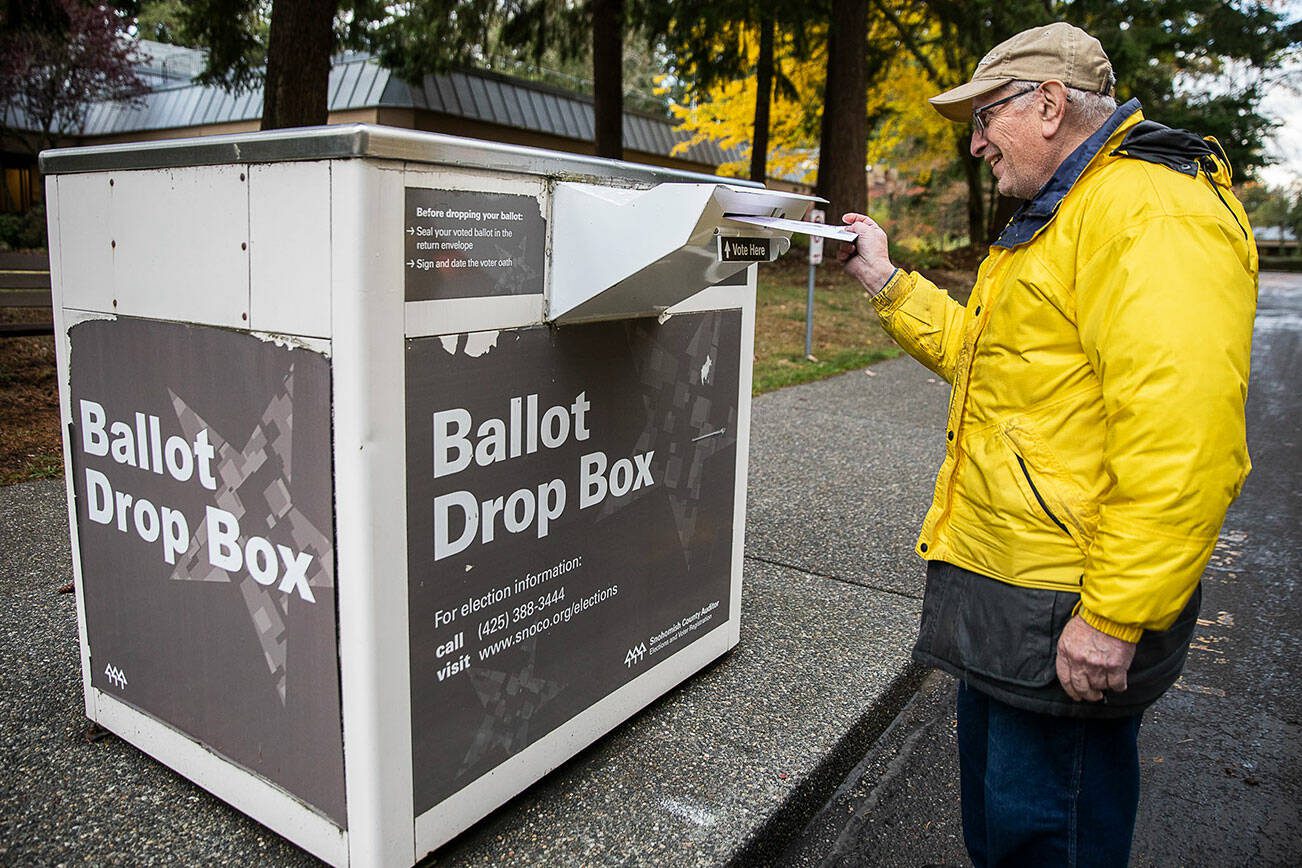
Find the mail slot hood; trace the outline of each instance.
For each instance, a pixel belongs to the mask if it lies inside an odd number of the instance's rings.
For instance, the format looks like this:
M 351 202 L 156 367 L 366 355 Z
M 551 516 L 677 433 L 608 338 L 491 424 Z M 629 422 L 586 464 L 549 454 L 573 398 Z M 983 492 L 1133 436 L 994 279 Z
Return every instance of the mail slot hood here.
M 664 183 L 648 189 L 621 189 L 581 183 L 559 182 L 553 198 L 552 265 L 547 318 L 560 324 L 654 315 L 758 262 L 775 259 L 790 247 L 790 231 L 731 221 L 728 214 L 799 219 L 812 203 L 824 201 L 815 197 L 763 189 L 711 183 Z

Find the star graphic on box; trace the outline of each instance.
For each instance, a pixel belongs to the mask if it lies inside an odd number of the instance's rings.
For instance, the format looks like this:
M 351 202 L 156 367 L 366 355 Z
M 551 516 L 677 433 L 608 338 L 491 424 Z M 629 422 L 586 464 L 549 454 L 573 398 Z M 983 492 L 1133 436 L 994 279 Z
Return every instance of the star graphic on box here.
M 244 533 L 267 532 L 287 524 L 295 548 L 312 556 L 306 575 L 308 587 L 333 587 L 333 549 L 330 538 L 293 505 L 290 489 L 293 476 L 292 432 L 294 375 L 292 365 L 279 390 L 266 407 L 242 448 L 235 448 L 227 438 L 213 428 L 176 393 L 169 391 L 178 422 L 188 438 L 207 428 L 216 457 L 217 490 L 213 494 L 214 505 L 237 518 Z M 275 585 L 262 586 L 248 573 L 238 579 L 240 590 L 282 704 L 286 703 L 287 649 L 285 618 L 291 605 L 305 605 L 291 594 L 275 592 Z M 199 522 L 185 554 L 178 559 L 170 578 L 190 581 L 233 582 L 232 574 L 208 561 L 208 522 Z

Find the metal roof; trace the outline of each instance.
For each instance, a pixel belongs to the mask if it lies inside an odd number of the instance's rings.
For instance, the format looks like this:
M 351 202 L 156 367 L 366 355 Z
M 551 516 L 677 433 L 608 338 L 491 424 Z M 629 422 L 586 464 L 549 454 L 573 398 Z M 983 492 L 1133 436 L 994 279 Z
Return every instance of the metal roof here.
M 1272 226 L 1260 226 L 1252 227 L 1255 241 L 1276 243 L 1287 242 L 1296 242 L 1299 238 L 1292 228 L 1274 225 Z
M 361 158 L 374 158 L 536 175 L 569 180 L 612 180 L 637 184 L 675 182 L 716 184 L 721 180 L 714 175 L 500 143 L 383 126 L 346 124 L 326 126 L 46 150 L 39 159 L 44 174 L 59 174 L 206 165 Z M 762 187 L 749 181 L 729 181 L 729 186 Z
M 205 52 L 187 47 L 168 44 L 145 39 L 137 39 L 135 43 L 137 60 L 134 67 L 137 74 L 147 81 L 156 79 L 177 83 L 187 83 L 201 73 L 205 65 Z
M 459 71 L 427 76 L 415 86 L 394 76 L 367 54 L 347 54 L 336 60 L 329 76 L 328 107 L 331 112 L 384 107 L 422 109 L 481 122 L 590 142 L 594 135 L 594 114 L 590 98 L 537 84 L 481 71 Z M 259 120 L 262 112 L 262 88 L 232 95 L 218 87 L 187 83 L 165 85 L 150 91 L 136 103 L 104 101 L 91 104 L 81 136 L 92 138 L 153 130 L 176 129 Z M 625 111 L 623 121 L 624 146 L 628 150 L 668 157 L 676 144 L 689 138 L 668 120 L 644 113 Z M 726 151 L 713 142 L 693 144 L 681 157 L 693 162 L 713 166 L 738 157 L 734 148 Z

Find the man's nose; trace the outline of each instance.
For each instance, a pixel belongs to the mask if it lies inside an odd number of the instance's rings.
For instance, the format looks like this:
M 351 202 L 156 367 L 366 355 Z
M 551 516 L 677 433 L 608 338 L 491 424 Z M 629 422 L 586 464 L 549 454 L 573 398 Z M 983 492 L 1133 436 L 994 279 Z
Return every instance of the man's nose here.
M 981 158 L 988 141 L 983 132 L 974 126 L 972 130 L 970 145 L 970 153 L 977 158 Z

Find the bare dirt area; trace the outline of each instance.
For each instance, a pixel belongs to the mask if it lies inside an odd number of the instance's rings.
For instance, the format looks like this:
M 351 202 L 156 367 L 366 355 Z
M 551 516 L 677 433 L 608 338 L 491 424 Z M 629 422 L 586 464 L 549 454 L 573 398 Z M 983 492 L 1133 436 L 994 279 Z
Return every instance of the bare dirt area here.
M 54 338 L 50 336 L 0 337 L 0 484 L 57 476 L 63 472 Z M 0 309 L 0 323 L 49 322 L 50 310 L 35 308 Z

